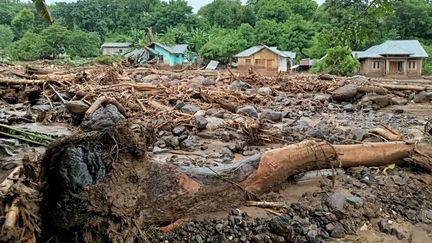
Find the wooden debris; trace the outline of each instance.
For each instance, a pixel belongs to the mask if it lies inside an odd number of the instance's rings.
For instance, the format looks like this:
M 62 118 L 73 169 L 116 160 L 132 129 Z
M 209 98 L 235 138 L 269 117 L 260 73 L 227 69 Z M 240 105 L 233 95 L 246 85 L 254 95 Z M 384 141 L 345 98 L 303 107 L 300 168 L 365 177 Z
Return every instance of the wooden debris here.
M 125 116 L 127 118 L 128 116 L 126 111 L 122 104 L 121 104 L 114 98 L 107 97 L 105 96 L 101 96 L 92 104 L 85 114 L 85 117 L 88 118 L 98 109 L 102 106 L 104 105 L 105 106 L 108 104 L 112 104 L 117 107 L 117 108 L 121 114 Z

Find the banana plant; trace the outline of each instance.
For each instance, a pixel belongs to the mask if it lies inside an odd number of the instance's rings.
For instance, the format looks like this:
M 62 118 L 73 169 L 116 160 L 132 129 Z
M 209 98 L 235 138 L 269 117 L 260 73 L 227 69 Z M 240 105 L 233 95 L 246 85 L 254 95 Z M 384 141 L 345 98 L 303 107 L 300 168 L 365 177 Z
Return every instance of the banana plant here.
M 54 21 L 49 11 L 45 2 L 45 0 L 32 0 L 36 7 L 36 9 L 38 13 L 42 18 L 45 21 L 51 23 Z

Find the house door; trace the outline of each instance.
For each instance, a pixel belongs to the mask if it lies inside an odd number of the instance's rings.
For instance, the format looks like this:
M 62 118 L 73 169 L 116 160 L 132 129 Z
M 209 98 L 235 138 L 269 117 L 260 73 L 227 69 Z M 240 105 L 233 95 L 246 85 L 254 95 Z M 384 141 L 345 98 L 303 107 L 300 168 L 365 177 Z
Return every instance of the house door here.
M 403 62 L 401 61 L 393 61 L 389 62 L 389 72 L 390 74 L 394 74 L 403 73 Z
M 267 70 L 269 70 L 273 69 L 273 60 L 269 59 L 267 61 Z

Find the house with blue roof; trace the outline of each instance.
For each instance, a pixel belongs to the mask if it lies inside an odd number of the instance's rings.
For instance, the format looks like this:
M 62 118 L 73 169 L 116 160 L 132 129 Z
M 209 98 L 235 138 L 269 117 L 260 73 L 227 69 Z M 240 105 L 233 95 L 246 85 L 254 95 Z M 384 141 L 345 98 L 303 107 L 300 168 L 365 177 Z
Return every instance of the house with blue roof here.
M 417 40 L 391 40 L 372 47 L 364 51 L 355 51 L 352 53 L 353 57 L 359 60 L 360 64 L 359 73 L 363 75 L 377 77 L 402 78 L 416 78 L 421 76 L 423 60 L 429 56 Z
M 181 65 L 186 63 L 190 63 L 194 64 L 196 61 L 196 55 L 190 51 L 187 44 L 178 44 L 170 46 L 159 43 L 152 43 L 147 47 L 153 49 L 155 52 L 159 54 L 159 63 L 163 63 L 167 64 L 171 66 Z
M 234 56 L 238 60 L 237 62 L 239 71 L 248 71 L 250 70 L 260 72 L 287 72 L 290 68 L 296 56 L 296 53 L 288 51 L 281 51 L 276 48 L 278 47 L 269 47 L 265 45 L 261 44 L 260 45 L 254 46 L 243 51 Z

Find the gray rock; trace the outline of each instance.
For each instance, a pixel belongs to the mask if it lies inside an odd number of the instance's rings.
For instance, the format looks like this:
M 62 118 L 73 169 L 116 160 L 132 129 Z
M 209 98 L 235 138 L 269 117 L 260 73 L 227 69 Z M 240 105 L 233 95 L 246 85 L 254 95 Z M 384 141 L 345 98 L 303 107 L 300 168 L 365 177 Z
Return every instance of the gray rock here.
M 180 108 L 181 111 L 185 113 L 192 114 L 194 114 L 200 110 L 200 108 L 198 106 L 189 104 L 186 104 Z
M 353 111 L 353 105 L 351 104 L 347 104 L 343 106 L 343 109 L 346 111 L 351 111 L 349 112 Z
M 370 99 L 372 102 L 376 104 L 382 108 L 386 107 L 392 104 L 392 98 L 390 96 L 386 95 L 373 95 L 375 96 L 371 96 Z
M 356 139 L 358 141 L 362 141 L 364 137 L 368 132 L 366 129 L 362 129 L 359 128 L 355 129 L 351 132 L 354 134 L 354 139 Z
M 196 235 L 195 238 L 196 242 L 199 243 L 204 243 L 204 242 L 203 238 L 199 235 Z
M 154 146 L 153 150 L 151 151 L 155 154 L 159 154 L 169 151 L 168 149 L 164 149 L 157 146 Z
M 191 136 L 189 136 L 189 137 L 181 142 L 181 146 L 186 149 L 190 149 L 189 150 L 193 149 L 197 146 L 195 137 Z
M 317 242 L 318 232 L 318 231 L 314 229 L 310 229 L 307 233 L 306 238 L 307 238 L 309 242 Z
M 231 159 L 231 161 L 234 157 L 234 156 L 233 152 L 229 149 L 225 147 L 222 149 L 222 155 L 225 157 L 227 157 Z
M 350 78 L 352 81 L 359 82 L 367 82 L 369 79 L 367 77 L 360 75 L 356 75 Z
M 76 115 L 84 115 L 88 109 L 89 107 L 89 105 L 88 105 L 82 101 L 67 101 L 65 105 L 69 112 Z
M 428 220 L 432 220 L 432 210 L 428 210 L 426 213 L 426 217 Z
M 338 88 L 332 93 L 332 97 L 336 100 L 345 100 L 350 99 L 356 96 L 357 92 L 358 92 L 357 87 L 358 86 L 350 84 Z
M 345 195 L 339 192 L 334 192 L 327 200 L 327 202 L 328 206 L 335 210 L 339 211 L 343 211 L 346 199 Z
M 338 222 L 336 222 L 336 223 L 332 232 L 331 231 L 331 236 L 334 238 L 341 238 L 345 237 L 345 230 L 342 224 Z
M 404 105 L 408 104 L 408 100 L 402 97 L 396 96 L 394 97 L 392 97 L 391 100 L 392 104 L 399 105 Z
M 315 100 L 322 102 L 329 101 L 330 101 L 332 96 L 328 94 L 324 94 L 318 93 L 320 94 L 315 94 L 314 99 Z
M 298 120 L 298 124 L 302 127 L 307 128 L 312 128 L 316 126 L 317 122 L 316 122 L 311 119 L 307 117 L 302 117 Z
M 180 126 L 173 128 L 172 132 L 174 134 L 172 135 L 179 136 L 185 132 L 187 131 L 185 130 L 187 130 L 185 126 Z
M 283 117 L 283 116 L 282 112 L 278 112 L 267 110 L 265 111 L 263 111 L 260 116 L 260 119 L 264 120 L 268 120 L 276 122 L 278 122 L 282 121 Z
M 16 163 L 12 162 L 8 162 L 4 164 L 1 167 L 2 170 L 7 171 L 11 170 L 17 167 L 18 165 Z
M 127 120 L 126 119 L 118 110 L 116 106 L 110 104 L 105 107 L 102 107 L 92 114 L 89 119 L 85 119 L 81 124 L 82 128 L 86 131 L 96 130 L 100 130 L 117 125 L 119 123 L 120 123 Z
M 174 105 L 174 109 L 179 110 L 184 106 L 187 105 L 185 103 L 181 101 L 177 101 L 175 107 Z
M 396 237 L 400 240 L 402 240 L 406 238 L 404 234 L 399 230 L 396 228 L 391 228 L 391 232 L 390 230 L 391 235 L 397 236 Z
M 389 224 L 388 221 L 389 220 L 381 219 L 378 224 L 378 226 L 381 232 L 386 233 L 390 233 L 391 229 Z
M 430 98 L 427 92 L 423 91 L 415 95 L 413 101 L 416 103 L 426 103 L 430 101 Z
M 196 116 L 195 119 L 195 126 L 198 130 L 202 130 L 206 129 L 208 123 L 207 119 L 201 116 Z
M 173 135 L 169 136 L 163 137 L 163 139 L 165 143 L 170 145 L 175 148 L 178 148 L 180 144 L 179 138 L 176 136 L 171 136 Z
M 237 90 L 247 90 L 252 89 L 252 86 L 247 83 L 244 82 L 239 80 L 236 80 L 231 83 L 231 88 Z
M 347 202 L 348 202 L 353 205 L 357 208 L 361 208 L 362 207 L 364 202 L 363 201 L 362 199 L 356 196 L 350 196 L 346 198 Z
M 216 84 L 215 80 L 207 78 L 203 80 L 202 83 L 203 86 L 212 86 Z
M 216 224 L 215 228 L 217 230 L 215 231 L 221 232 L 223 230 L 224 226 L 224 225 L 220 223 L 221 224 Z
M 31 107 L 33 108 L 32 109 L 37 111 L 46 112 L 52 109 L 50 105 L 35 105 Z
M 215 117 L 209 117 L 205 118 L 207 121 L 206 129 L 214 130 L 220 127 L 223 127 L 226 123 L 223 119 Z
M 257 93 L 263 96 L 268 96 L 272 94 L 272 89 L 269 87 L 261 87 L 263 88 L 259 88 L 257 91 Z
M 249 105 L 238 109 L 237 112 L 239 114 L 244 114 L 249 116 L 258 118 L 258 113 L 254 106 Z
M 392 178 L 395 184 L 399 186 L 403 186 L 406 185 L 407 180 L 404 178 L 398 175 L 393 175 Z
M 291 233 L 289 225 L 290 227 L 291 218 L 287 215 L 281 215 L 283 216 L 276 217 L 271 220 L 269 225 L 271 231 L 279 235 L 285 235 Z

